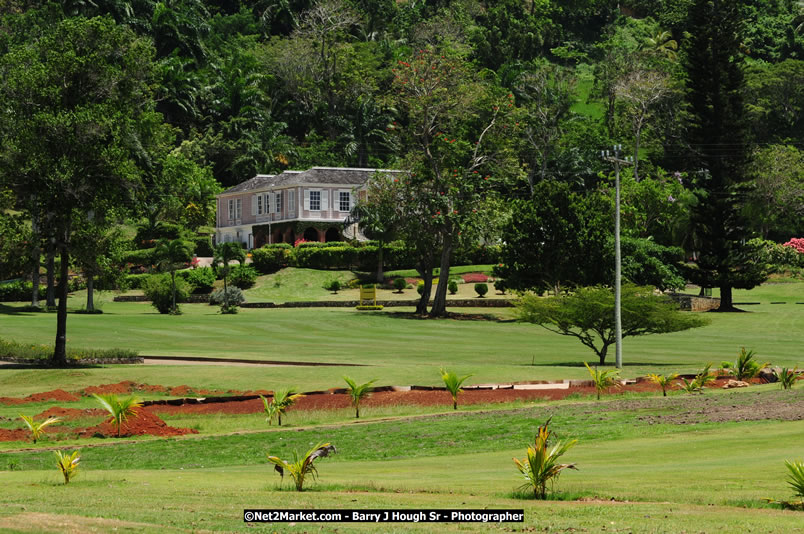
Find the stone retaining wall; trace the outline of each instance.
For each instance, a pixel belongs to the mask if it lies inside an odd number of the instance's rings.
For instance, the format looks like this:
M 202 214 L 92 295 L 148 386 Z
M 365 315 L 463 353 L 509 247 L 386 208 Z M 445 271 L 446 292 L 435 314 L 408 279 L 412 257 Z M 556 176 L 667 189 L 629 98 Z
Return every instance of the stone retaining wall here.
M 694 295 L 675 293 L 670 293 L 669 296 L 679 304 L 681 310 L 687 311 L 700 312 L 707 311 L 718 308 L 720 305 L 720 298 L 705 297 Z

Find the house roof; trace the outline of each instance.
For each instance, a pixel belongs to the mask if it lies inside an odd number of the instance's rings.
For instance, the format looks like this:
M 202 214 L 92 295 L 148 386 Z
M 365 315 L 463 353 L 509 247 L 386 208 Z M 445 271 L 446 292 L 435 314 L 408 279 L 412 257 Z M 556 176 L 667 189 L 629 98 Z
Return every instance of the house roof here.
M 259 175 L 224 191 L 221 195 L 266 189 L 274 187 L 283 187 L 297 185 L 364 185 L 377 170 L 388 173 L 398 173 L 403 171 L 367 168 L 313 167 L 305 171 L 285 171 L 278 175 Z

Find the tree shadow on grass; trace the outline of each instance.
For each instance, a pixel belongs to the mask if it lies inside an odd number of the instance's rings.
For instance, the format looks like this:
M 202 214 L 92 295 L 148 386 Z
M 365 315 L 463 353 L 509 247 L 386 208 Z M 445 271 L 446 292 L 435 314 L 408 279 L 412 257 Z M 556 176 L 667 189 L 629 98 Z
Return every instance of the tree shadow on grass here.
M 675 367 L 684 366 L 693 366 L 697 364 L 679 362 L 669 363 L 645 362 L 623 362 L 623 367 L 654 367 L 671 366 Z M 538 362 L 540 363 L 522 364 L 523 366 L 534 367 L 544 366 L 545 367 L 575 367 L 584 368 L 584 362 Z M 604 366 L 614 366 L 613 362 L 604 364 Z
M 383 315 L 387 317 L 397 319 L 422 320 L 447 320 L 470 321 L 483 321 L 501 323 L 515 322 L 514 320 L 502 318 L 491 314 L 482 314 L 460 313 L 449 312 L 445 317 L 437 317 L 433 318 L 426 315 L 420 315 L 413 312 L 387 312 Z

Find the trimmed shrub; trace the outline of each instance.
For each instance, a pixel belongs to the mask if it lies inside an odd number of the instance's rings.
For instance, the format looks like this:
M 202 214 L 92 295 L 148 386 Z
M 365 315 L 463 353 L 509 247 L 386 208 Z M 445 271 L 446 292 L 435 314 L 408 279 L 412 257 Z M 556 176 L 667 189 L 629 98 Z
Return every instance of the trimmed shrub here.
M 495 288 L 500 294 L 505 295 L 507 290 L 507 287 L 504 280 L 500 279 L 498 279 L 494 281 L 494 286 Z
M 170 275 L 166 273 L 165 274 L 151 275 L 142 283 L 142 289 L 145 295 L 151 302 L 154 307 L 162 314 L 170 313 L 172 306 L 172 284 Z M 190 285 L 180 276 L 175 277 L 176 289 L 176 301 L 177 303 L 186 301 L 190 291 Z
M 124 276 L 123 281 L 124 288 L 129 289 L 141 289 L 143 282 L 151 275 L 146 273 L 141 274 L 130 274 Z
M 228 297 L 230 308 L 234 306 L 240 306 L 245 300 L 245 296 L 240 288 L 229 286 L 227 289 Z M 224 298 L 224 289 L 218 289 L 211 293 L 209 300 L 209 305 L 214 305 L 223 306 L 225 301 Z
M 341 284 L 339 280 L 333 280 L 326 282 L 324 285 L 324 289 L 331 291 L 335 294 L 341 289 Z
M 485 283 L 478 283 L 474 285 L 474 289 L 478 295 L 478 296 L 482 298 L 487 294 L 488 290 L 488 285 Z
M 458 289 L 458 285 L 456 281 L 451 279 L 448 283 L 448 289 L 449 293 L 453 295 L 457 293 Z
M 229 283 L 241 289 L 247 289 L 251 287 L 256 283 L 257 275 L 256 269 L 249 265 L 238 265 L 232 269 L 229 278 Z
M 418 281 L 416 289 L 418 294 L 421 295 L 423 294 L 424 290 L 424 281 Z
M 290 262 L 291 257 L 293 253 L 293 248 L 290 244 L 284 243 L 279 244 L 268 245 L 252 251 L 252 266 L 258 271 L 263 274 L 272 274 L 287 266 Z
M 208 267 L 199 268 L 181 271 L 177 273 L 180 276 L 190 284 L 192 293 L 197 294 L 207 294 L 212 291 L 216 276 L 212 268 Z
M 402 293 L 405 288 L 407 288 L 407 283 L 405 279 L 401 277 L 399 277 L 394 279 L 393 283 L 393 287 L 398 293 Z
M 141 266 L 150 266 L 155 263 L 154 259 L 155 247 L 144 249 L 127 251 L 123 254 L 122 261 L 125 263 Z
M 54 351 L 53 345 L 44 344 L 36 345 L 28 343 L 22 344 L 12 341 L 0 339 L 0 357 L 11 359 L 30 360 L 48 360 L 52 358 Z M 109 359 L 124 359 L 137 358 L 138 354 L 136 351 L 118 348 L 104 349 L 93 349 L 75 348 L 69 345 L 67 348 L 67 360 L 73 360 L 90 359 L 94 360 Z
M 30 281 L 16 280 L 18 281 L 0 284 L 0 302 L 20 302 L 31 301 L 33 286 Z M 46 299 L 47 284 L 40 284 L 39 291 L 39 299 Z

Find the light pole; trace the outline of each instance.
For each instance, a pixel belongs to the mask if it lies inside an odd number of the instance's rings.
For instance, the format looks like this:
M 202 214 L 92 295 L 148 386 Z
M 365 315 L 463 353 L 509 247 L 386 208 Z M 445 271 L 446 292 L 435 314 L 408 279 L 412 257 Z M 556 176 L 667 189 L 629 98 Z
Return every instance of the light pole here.
M 633 159 L 628 156 L 621 158 L 622 145 L 614 145 L 611 152 L 607 150 L 601 152 L 601 156 L 606 160 L 613 163 L 615 167 L 615 192 L 616 190 L 615 199 L 615 328 L 616 368 L 622 369 L 622 329 L 621 306 L 621 263 L 620 226 L 620 165 L 627 166 L 633 164 Z

